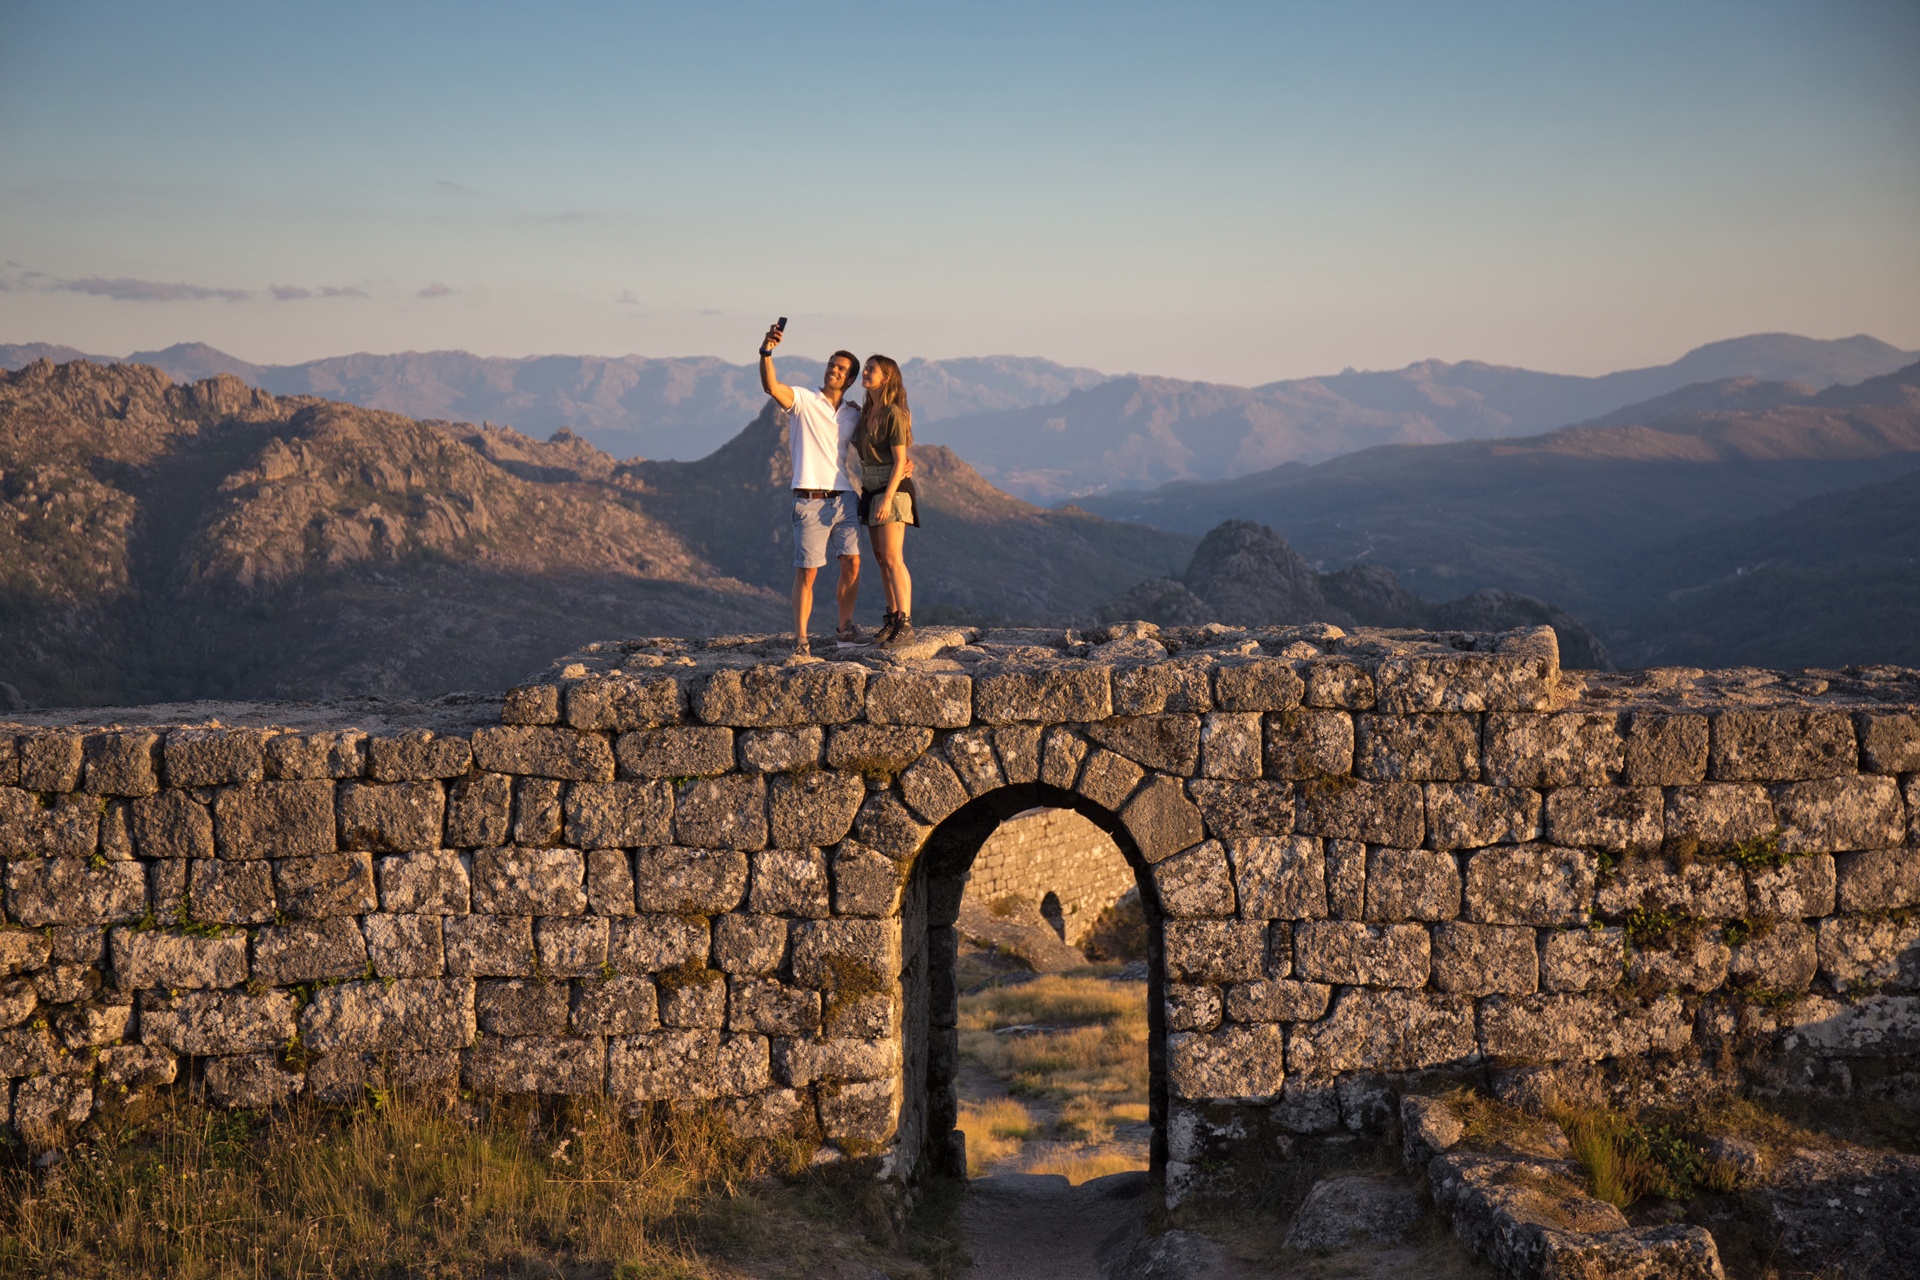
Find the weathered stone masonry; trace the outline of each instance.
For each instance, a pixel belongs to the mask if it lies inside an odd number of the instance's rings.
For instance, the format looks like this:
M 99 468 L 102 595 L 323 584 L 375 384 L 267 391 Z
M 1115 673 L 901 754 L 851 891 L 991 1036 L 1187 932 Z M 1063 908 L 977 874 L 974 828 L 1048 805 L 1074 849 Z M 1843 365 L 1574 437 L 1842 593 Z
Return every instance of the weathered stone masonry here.
M 194 1072 L 212 1097 L 241 1105 L 351 1094 L 372 1070 L 514 1092 L 605 1093 L 623 1102 L 714 1099 L 751 1132 L 797 1127 L 898 1173 L 950 1163 L 957 1006 L 951 925 L 967 866 L 998 820 L 1037 804 L 1075 807 L 1108 831 L 1139 873 L 1158 939 L 1152 983 L 1158 1163 L 1175 1193 L 1236 1146 L 1389 1123 L 1396 1093 L 1438 1074 L 1556 1063 L 1640 1064 L 1779 1087 L 1909 1091 L 1920 1015 L 1920 675 L 1906 671 L 1560 674 L 1550 630 L 1484 636 L 1123 625 L 1094 633 L 952 632 L 904 658 L 773 666 L 750 640 L 597 645 L 507 696 L 497 722 L 463 732 L 10 726 L 0 732 L 0 841 L 7 922 L 0 932 L 0 1113 L 31 1144 L 48 1145 L 110 1098 Z

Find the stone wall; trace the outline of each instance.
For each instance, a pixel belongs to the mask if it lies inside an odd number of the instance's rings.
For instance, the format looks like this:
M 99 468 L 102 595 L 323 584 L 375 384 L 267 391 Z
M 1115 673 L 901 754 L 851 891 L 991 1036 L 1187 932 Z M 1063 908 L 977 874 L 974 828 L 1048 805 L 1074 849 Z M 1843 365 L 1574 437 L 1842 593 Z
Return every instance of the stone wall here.
M 1135 874 L 1112 839 L 1089 819 L 1072 809 L 1036 807 L 1004 821 L 975 856 L 965 892 L 989 907 L 1000 899 L 1014 895 L 1040 907 L 1051 895 L 1058 903 L 1064 940 L 1074 947 L 1083 945 L 1099 915 L 1137 885 Z
M 752 1133 L 795 1127 L 903 1177 L 923 1161 L 951 1168 L 956 1006 L 951 927 L 965 870 L 1000 820 L 1036 805 L 1073 807 L 1107 832 L 1147 885 L 1157 935 L 1152 1014 L 1158 1161 L 1176 1197 L 1234 1148 L 1391 1123 L 1396 1093 L 1454 1073 L 1589 1064 L 1658 1076 L 1859 1092 L 1910 1090 L 1920 1015 L 1920 678 L 1908 671 L 1560 674 L 1549 629 L 1488 636 L 1122 625 L 1093 633 L 936 631 L 907 654 L 776 665 L 774 642 L 657 640 L 595 646 L 508 695 L 488 723 L 340 727 L 347 710 L 254 709 L 242 725 L 97 726 L 54 715 L 0 730 L 0 836 L 6 924 L 0 931 L 0 1112 L 31 1145 L 54 1145 L 97 1104 L 189 1073 L 213 1098 L 254 1107 L 304 1092 L 346 1097 L 374 1070 L 495 1090 L 606 1094 L 623 1102 L 713 1100 Z

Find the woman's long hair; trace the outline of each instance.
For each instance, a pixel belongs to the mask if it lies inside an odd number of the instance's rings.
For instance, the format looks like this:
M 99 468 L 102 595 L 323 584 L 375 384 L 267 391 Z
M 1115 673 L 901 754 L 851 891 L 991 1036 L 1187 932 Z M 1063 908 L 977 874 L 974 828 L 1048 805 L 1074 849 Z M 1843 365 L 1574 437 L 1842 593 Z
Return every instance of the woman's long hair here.
M 889 406 L 897 406 L 910 425 L 911 419 L 907 398 L 899 365 L 889 357 L 875 354 L 868 357 L 867 366 L 878 366 L 883 376 L 878 385 L 868 389 L 865 401 L 862 407 L 859 427 L 861 431 L 869 433 L 877 423 L 880 412 Z

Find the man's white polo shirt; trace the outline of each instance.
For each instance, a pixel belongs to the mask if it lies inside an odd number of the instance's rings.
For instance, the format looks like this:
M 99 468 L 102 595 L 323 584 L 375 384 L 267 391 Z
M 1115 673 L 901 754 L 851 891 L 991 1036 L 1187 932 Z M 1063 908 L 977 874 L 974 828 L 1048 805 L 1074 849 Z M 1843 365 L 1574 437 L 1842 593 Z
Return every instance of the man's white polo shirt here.
M 792 387 L 794 402 L 789 415 L 789 431 L 793 468 L 792 488 L 813 490 L 854 490 L 855 486 L 844 468 L 847 449 L 859 420 L 859 409 L 843 401 L 837 411 L 819 392 L 799 387 Z

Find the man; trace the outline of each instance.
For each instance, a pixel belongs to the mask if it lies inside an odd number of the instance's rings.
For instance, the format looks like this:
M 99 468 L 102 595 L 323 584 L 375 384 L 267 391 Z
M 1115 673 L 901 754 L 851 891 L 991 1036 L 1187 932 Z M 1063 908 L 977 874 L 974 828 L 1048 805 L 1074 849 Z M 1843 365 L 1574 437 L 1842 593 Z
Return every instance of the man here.
M 827 363 L 820 391 L 790 387 L 778 381 L 771 355 L 784 336 L 777 325 L 769 329 L 760 351 L 760 377 L 764 391 L 788 414 L 792 472 L 795 573 L 792 595 L 796 657 L 809 656 L 808 629 L 815 577 L 831 553 L 839 558 L 839 573 L 836 589 L 839 640 L 855 644 L 863 638 L 853 619 L 860 567 L 858 547 L 857 490 L 846 469 L 847 448 L 859 421 L 859 407 L 844 402 L 844 394 L 859 370 L 859 361 L 850 351 L 836 351 Z

